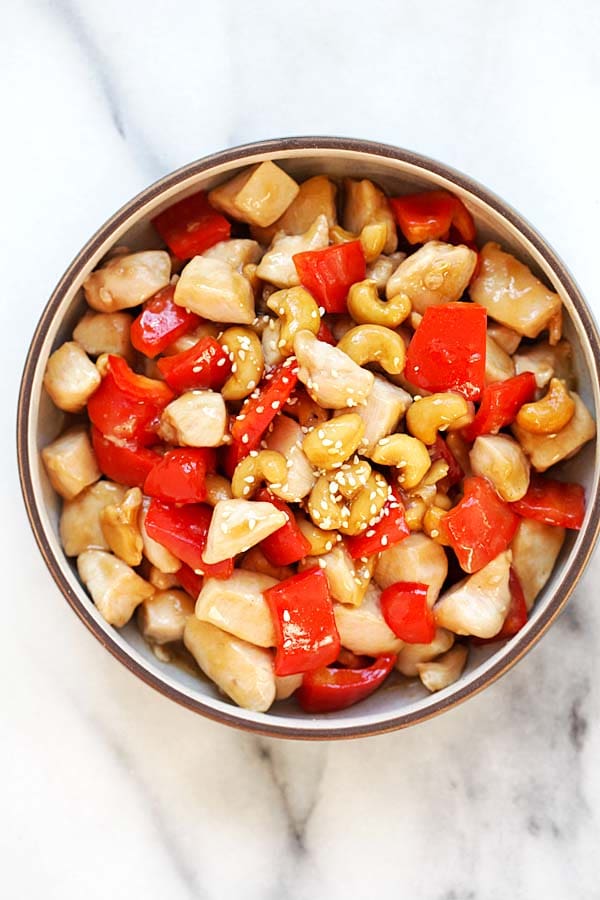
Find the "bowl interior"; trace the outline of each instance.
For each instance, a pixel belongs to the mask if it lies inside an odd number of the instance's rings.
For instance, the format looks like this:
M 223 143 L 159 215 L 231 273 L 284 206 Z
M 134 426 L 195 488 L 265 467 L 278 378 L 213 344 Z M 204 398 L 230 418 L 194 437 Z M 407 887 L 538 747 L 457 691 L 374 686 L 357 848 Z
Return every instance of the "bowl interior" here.
M 584 484 L 589 502 L 586 524 L 580 533 L 569 532 L 557 565 L 526 626 L 517 637 L 503 645 L 472 648 L 466 670 L 458 683 L 432 696 L 415 680 L 392 677 L 383 689 L 355 708 L 317 718 L 304 715 L 292 700 L 277 704 L 269 714 L 252 713 L 233 706 L 204 678 L 178 666 L 159 662 L 132 624 L 119 631 L 106 624 L 80 584 L 73 563 L 63 555 L 58 534 L 60 506 L 41 465 L 38 452 L 64 428 L 64 415 L 56 410 L 41 387 L 47 356 L 70 335 L 85 306 L 79 285 L 115 244 L 137 249 L 162 246 L 148 221 L 160 210 L 200 188 L 209 188 L 248 164 L 271 157 L 298 180 L 323 172 L 339 180 L 345 176 L 372 178 L 393 194 L 436 187 L 448 187 L 464 199 L 476 221 L 480 239 L 494 239 L 518 256 L 561 295 L 566 311 L 566 335 L 572 343 L 579 389 L 584 400 L 597 418 L 598 384 L 594 357 L 596 338 L 594 326 L 571 281 L 542 240 L 497 199 L 454 172 L 400 151 L 353 149 L 353 145 L 287 147 L 281 141 L 267 149 L 245 148 L 187 167 L 136 198 L 92 239 L 61 282 L 45 313 L 32 346 L 21 410 L 26 429 L 21 460 L 26 484 L 29 476 L 29 510 L 44 555 L 70 602 L 103 643 L 146 680 L 183 702 L 219 719 L 273 734 L 308 737 L 331 737 L 370 733 L 422 719 L 482 688 L 521 655 L 544 630 L 565 601 L 590 550 L 597 519 L 594 501 L 598 491 L 597 444 L 589 443 L 576 459 L 564 464 L 561 473 Z

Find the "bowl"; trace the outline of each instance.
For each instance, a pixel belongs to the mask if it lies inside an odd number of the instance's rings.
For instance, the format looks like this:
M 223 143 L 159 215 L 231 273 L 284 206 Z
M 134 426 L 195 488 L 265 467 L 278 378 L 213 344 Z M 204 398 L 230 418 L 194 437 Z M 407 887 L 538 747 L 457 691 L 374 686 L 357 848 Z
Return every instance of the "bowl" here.
M 250 164 L 272 159 L 299 180 L 323 172 L 337 178 L 349 175 L 371 178 L 392 193 L 438 188 L 450 189 L 466 203 L 475 219 L 480 239 L 494 239 L 519 257 L 560 294 L 566 313 L 566 336 L 572 341 L 580 393 L 597 420 L 600 397 L 598 374 L 600 343 L 594 319 L 571 275 L 543 238 L 514 210 L 471 179 L 435 161 L 392 146 L 360 140 L 321 137 L 277 139 L 229 149 L 189 164 L 155 183 L 120 209 L 85 245 L 60 280 L 39 321 L 26 360 L 18 407 L 18 458 L 23 495 L 34 535 L 52 576 L 78 617 L 116 659 L 142 680 L 171 699 L 213 720 L 265 735 L 304 739 L 334 739 L 372 735 L 421 722 L 450 708 L 487 687 L 510 668 L 538 641 L 564 607 L 590 556 L 599 528 L 600 500 L 596 442 L 589 444 L 562 468 L 565 476 L 584 483 L 588 504 L 582 531 L 569 533 L 550 580 L 537 601 L 526 627 L 503 645 L 472 648 L 467 668 L 458 682 L 437 694 L 429 694 L 420 684 L 397 677 L 361 704 L 340 712 L 314 717 L 303 713 L 292 700 L 277 704 L 269 714 L 239 709 L 220 695 L 211 683 L 185 669 L 159 661 L 131 623 L 119 632 L 103 620 L 79 581 L 74 564 L 62 552 L 58 532 L 60 502 L 50 486 L 40 461 L 39 450 L 56 436 L 63 426 L 63 414 L 56 410 L 41 387 L 48 355 L 69 336 L 84 307 L 81 284 L 112 247 L 121 243 L 136 249 L 161 246 L 149 219 L 174 202 L 202 188 L 210 188 Z

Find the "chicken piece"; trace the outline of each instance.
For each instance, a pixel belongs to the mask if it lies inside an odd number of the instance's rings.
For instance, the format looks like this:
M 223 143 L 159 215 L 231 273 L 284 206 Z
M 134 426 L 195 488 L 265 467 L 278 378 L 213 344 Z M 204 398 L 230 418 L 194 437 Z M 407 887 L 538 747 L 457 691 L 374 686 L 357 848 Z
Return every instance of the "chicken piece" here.
M 334 615 L 342 646 L 359 655 L 363 654 L 375 657 L 382 654 L 391 653 L 397 653 L 403 646 L 403 641 L 396 637 L 385 621 L 381 612 L 380 599 L 381 591 L 371 582 L 363 602 L 360 607 L 346 605 L 339 603 L 334 603 Z
M 285 212 L 299 192 L 299 186 L 284 170 L 271 161 L 266 161 L 242 171 L 228 181 L 209 192 L 210 203 L 217 209 L 236 219 L 255 225 L 266 227 L 272 224 Z
M 382 223 L 386 225 L 386 239 L 383 249 L 383 253 L 388 254 L 393 253 L 397 246 L 397 233 L 395 220 L 387 198 L 383 191 L 372 182 L 367 179 L 357 180 L 346 178 L 344 182 L 343 228 L 355 234 L 359 234 L 366 225 Z
M 485 379 L 486 385 L 508 379 L 515 375 L 515 365 L 512 359 L 488 333 L 486 340 Z
M 540 390 L 547 386 L 552 378 L 556 377 L 563 381 L 572 389 L 576 382 L 573 371 L 571 346 L 566 340 L 552 346 L 546 341 L 541 341 L 519 348 L 519 352 L 514 355 L 516 375 L 528 371 L 534 374 L 537 386 Z
M 537 597 L 551 575 L 565 538 L 565 529 L 549 525 L 530 519 L 521 519 L 511 545 L 513 557 L 513 567 L 520 581 L 528 610 L 532 608 Z
M 127 490 L 124 486 L 108 480 L 101 480 L 83 490 L 73 499 L 64 502 L 60 520 L 60 532 L 61 542 L 66 555 L 70 557 L 77 556 L 89 549 L 110 550 L 109 545 L 103 531 L 100 517 L 103 509 L 108 506 L 120 503 L 123 499 Z
M 208 564 L 217 563 L 246 551 L 283 526 L 287 521 L 287 514 L 277 509 L 272 503 L 240 499 L 219 501 L 215 506 L 208 533 L 206 547 L 203 554 L 204 561 Z
M 136 253 L 114 256 L 106 264 L 89 275 L 83 285 L 84 294 L 89 305 L 99 312 L 110 313 L 137 306 L 168 285 L 171 277 L 171 261 L 168 253 L 161 250 L 150 250 Z
M 529 432 L 522 428 L 515 422 L 512 427 L 513 433 L 525 453 L 529 458 L 534 469 L 539 472 L 543 472 L 560 461 L 571 457 L 575 454 L 589 441 L 595 437 L 596 431 L 596 425 L 581 398 L 574 392 L 569 393 L 575 404 L 575 411 L 571 420 L 562 430 L 552 435 L 540 435 Z
M 434 607 L 434 616 L 438 626 L 462 635 L 473 635 L 480 638 L 490 638 L 495 636 L 502 628 L 510 603 L 509 577 L 512 554 L 510 550 L 502 553 L 480 570 L 457 583 L 441 596 Z
M 441 690 L 456 682 L 463 672 L 468 656 L 468 648 L 462 644 L 458 644 L 434 661 L 417 663 L 418 674 L 423 684 L 429 691 L 433 692 Z
M 202 258 L 219 260 L 225 262 L 233 269 L 241 272 L 245 265 L 250 264 L 257 263 L 262 255 L 262 250 L 259 244 L 254 240 L 242 239 L 232 239 L 219 242 L 208 249 L 201 254 Z
M 412 402 L 412 396 L 402 388 L 390 383 L 386 378 L 375 375 L 371 390 L 364 404 L 356 407 L 355 411 L 360 415 L 365 424 L 365 431 L 361 447 L 358 452 L 363 455 L 370 456 L 374 450 L 378 441 L 396 431 L 399 424 Z
M 451 648 L 454 643 L 454 635 L 445 629 L 437 628 L 433 641 L 428 644 L 405 644 L 398 654 L 396 668 L 407 677 L 415 677 L 419 675 L 417 664 L 430 662 Z
M 97 313 L 89 310 L 78 323 L 73 332 L 73 339 L 82 346 L 86 353 L 93 357 L 103 354 L 121 355 L 131 363 L 134 355 L 130 339 L 130 331 L 134 316 L 124 312 L 106 313 Z
M 79 574 L 100 613 L 107 622 L 116 627 L 122 627 L 130 620 L 137 606 L 155 592 L 153 586 L 140 577 L 124 562 L 110 553 L 99 550 L 88 550 L 78 556 L 77 565 Z
M 84 350 L 78 343 L 71 341 L 63 344 L 49 357 L 44 378 L 44 387 L 54 403 L 60 409 L 74 414 L 83 410 L 89 398 L 100 385 L 101 379 L 99 372 Z
M 66 500 L 70 500 L 77 496 L 83 489 L 97 481 L 101 476 L 86 427 L 82 425 L 70 428 L 42 450 L 41 455 L 51 484 L 55 491 Z
M 422 583 L 428 585 L 427 597 L 428 605 L 432 608 L 438 597 L 448 573 L 448 561 L 443 547 L 435 541 L 422 533 L 413 533 L 398 544 L 385 550 L 380 554 L 375 568 L 374 577 L 378 585 L 384 589 L 399 581 Z
M 223 441 L 227 425 L 227 412 L 224 400 L 220 393 L 209 391 L 197 391 L 185 392 L 165 407 L 162 414 L 159 432 L 167 441 L 184 446 L 201 447 L 218 447 Z
M 169 590 L 157 590 L 152 596 L 142 602 L 137 611 L 137 621 L 140 632 L 147 641 L 154 644 L 162 645 L 182 640 L 186 621 L 194 612 L 194 601 L 188 594 L 181 590 Z
M 390 299 L 398 294 L 403 293 L 409 297 L 414 311 L 422 315 L 429 306 L 441 305 L 461 298 L 469 283 L 477 261 L 477 254 L 462 244 L 457 246 L 437 241 L 429 241 L 421 248 L 407 257 L 398 267 L 389 279 L 386 286 L 386 296 Z
M 147 513 L 151 500 L 149 497 L 143 497 L 142 506 L 139 517 L 139 526 L 143 544 L 143 553 L 146 559 L 161 572 L 165 574 L 172 574 L 178 572 L 181 567 L 181 561 L 168 550 L 148 535 L 145 526 L 145 521 Z
M 282 676 L 276 676 L 276 700 L 279 701 L 287 699 L 301 686 L 303 679 L 302 674 L 292 674 L 294 675 Z
M 335 201 L 337 189 L 334 183 L 325 176 L 319 175 L 308 179 L 300 184 L 298 194 L 281 217 L 271 225 L 266 227 L 251 226 L 251 235 L 264 246 L 269 245 L 278 231 L 289 235 L 301 234 L 307 230 L 318 216 L 322 214 L 326 216 L 329 227 L 335 226 L 336 220 L 336 208 Z
M 287 502 L 298 502 L 309 494 L 316 481 L 316 474 L 302 448 L 302 442 L 305 436 L 300 425 L 294 420 L 287 416 L 280 414 L 274 421 L 272 431 L 267 434 L 265 442 L 267 449 L 281 453 L 287 461 L 288 477 L 280 488 L 271 488 L 274 494 Z
M 302 252 L 318 250 L 326 248 L 329 242 L 329 229 L 327 217 L 321 213 L 304 233 L 296 235 L 276 234 L 271 245 L 259 263 L 257 270 L 257 276 L 261 279 L 280 288 L 288 288 L 301 284 L 292 256 Z
M 324 408 L 341 409 L 365 403 L 372 390 L 374 382 L 373 373 L 359 366 L 343 351 L 317 339 L 311 332 L 304 330 L 298 332 L 294 339 L 294 350 L 299 366 L 298 378 L 305 386 L 312 399 Z
M 375 563 L 375 556 L 366 563 L 357 560 L 353 560 L 343 542 L 335 543 L 330 551 L 317 557 L 307 557 L 299 563 L 300 571 L 318 566 L 324 569 L 332 598 L 341 603 L 351 606 L 360 606 L 364 599 L 371 580 Z
M 230 264 L 222 259 L 203 256 L 195 256 L 183 269 L 175 288 L 174 299 L 175 303 L 209 320 L 228 323 L 251 324 L 255 318 L 254 295 L 251 285 L 246 277 L 232 268 Z
M 196 617 L 202 621 L 206 621 L 235 636 L 256 646 L 267 647 L 275 646 L 276 640 L 272 617 L 263 592 L 278 582 L 267 575 L 236 568 L 228 580 L 206 578 L 197 600 L 195 610 Z

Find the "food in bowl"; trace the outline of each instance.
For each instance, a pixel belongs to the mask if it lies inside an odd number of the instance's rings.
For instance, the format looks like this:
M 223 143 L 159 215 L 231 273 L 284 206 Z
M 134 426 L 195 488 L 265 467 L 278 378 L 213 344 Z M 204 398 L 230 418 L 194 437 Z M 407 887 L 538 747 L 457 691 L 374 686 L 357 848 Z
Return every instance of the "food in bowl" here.
M 165 248 L 132 252 L 120 247 L 83 283 L 89 309 L 48 362 L 44 386 L 57 407 L 75 419 L 42 453 L 50 481 L 63 500 L 61 541 L 100 613 L 113 627 L 123 627 L 135 614 L 140 631 L 162 660 L 178 659 L 183 645 L 207 677 L 240 706 L 259 712 L 294 694 L 305 711 L 314 714 L 343 709 L 374 692 L 395 669 L 436 692 L 460 678 L 472 643 L 511 639 L 525 624 L 536 598 L 551 574 L 568 528 L 580 529 L 586 512 L 583 488 L 556 480 L 551 469 L 595 437 L 595 422 L 575 389 L 569 344 L 562 336 L 561 301 L 525 265 L 493 242 L 479 247 L 472 217 L 459 199 L 442 190 L 390 198 L 369 179 L 333 180 L 321 174 L 299 184 L 271 161 L 251 167 L 210 192 L 189 196 L 160 213 L 153 222 Z

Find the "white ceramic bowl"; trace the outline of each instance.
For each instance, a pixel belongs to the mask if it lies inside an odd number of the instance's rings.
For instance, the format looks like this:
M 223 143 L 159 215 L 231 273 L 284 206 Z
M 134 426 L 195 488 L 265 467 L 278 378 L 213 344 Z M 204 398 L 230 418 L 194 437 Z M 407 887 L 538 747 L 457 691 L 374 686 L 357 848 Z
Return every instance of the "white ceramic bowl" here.
M 104 646 L 136 675 L 172 699 L 214 720 L 268 735 L 308 739 L 330 739 L 369 735 L 406 726 L 436 715 L 484 688 L 515 664 L 548 628 L 568 599 L 591 553 L 599 527 L 599 502 L 597 446 L 592 442 L 564 467 L 565 474 L 585 485 L 588 507 L 582 531 L 570 532 L 551 578 L 537 602 L 527 625 L 506 644 L 472 648 L 465 672 L 457 683 L 439 693 L 429 694 L 417 680 L 389 679 L 384 687 L 362 703 L 345 711 L 314 717 L 303 713 L 292 699 L 263 714 L 240 709 L 219 694 L 212 684 L 176 666 L 159 663 L 132 623 L 118 632 L 103 620 L 80 583 L 73 563 L 63 554 L 58 533 L 60 502 L 50 486 L 38 453 L 63 428 L 63 418 L 42 390 L 42 378 L 49 354 L 68 337 L 85 307 L 80 285 L 114 245 L 124 244 L 135 249 L 161 246 L 149 220 L 168 205 L 202 188 L 209 188 L 235 174 L 242 167 L 272 158 L 298 180 L 323 172 L 337 178 L 347 176 L 372 178 L 393 194 L 425 189 L 448 188 L 463 200 L 475 218 L 479 240 L 495 239 L 528 265 L 560 294 L 566 311 L 566 333 L 573 346 L 580 393 L 597 419 L 599 403 L 598 365 L 600 358 L 600 342 L 593 318 L 570 274 L 541 236 L 510 207 L 469 178 L 441 164 L 393 146 L 343 138 L 289 138 L 236 147 L 195 162 L 158 181 L 125 205 L 92 237 L 66 271 L 47 304 L 34 335 L 24 371 L 18 410 L 18 451 L 23 494 L 34 534 L 52 575 L 75 612 Z

